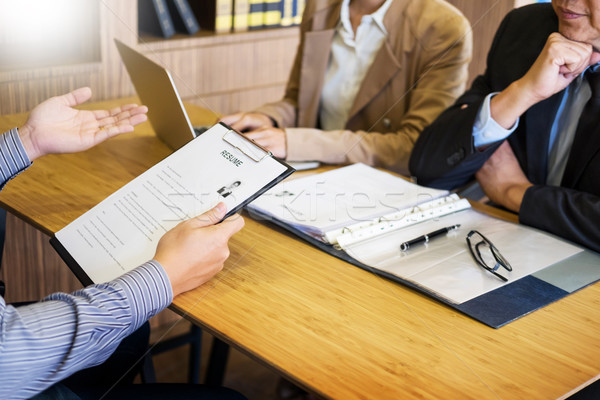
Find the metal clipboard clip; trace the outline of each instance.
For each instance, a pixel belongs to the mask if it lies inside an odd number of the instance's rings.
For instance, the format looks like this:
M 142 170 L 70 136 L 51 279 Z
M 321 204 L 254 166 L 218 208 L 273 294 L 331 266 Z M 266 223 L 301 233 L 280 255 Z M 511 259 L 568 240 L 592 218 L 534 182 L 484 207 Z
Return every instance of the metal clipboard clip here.
M 240 151 L 251 159 L 256 162 L 262 161 L 265 157 L 272 156 L 272 153 L 252 140 L 232 129 L 229 129 L 224 135 L 222 139 L 235 148 Z

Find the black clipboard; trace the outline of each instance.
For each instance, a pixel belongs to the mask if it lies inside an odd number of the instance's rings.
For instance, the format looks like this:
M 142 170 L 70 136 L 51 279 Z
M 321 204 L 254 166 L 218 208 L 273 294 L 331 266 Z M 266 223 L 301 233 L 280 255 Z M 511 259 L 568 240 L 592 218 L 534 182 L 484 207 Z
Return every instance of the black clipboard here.
M 235 214 L 266 191 L 293 173 L 296 170 L 283 161 L 275 158 L 271 152 L 233 129 L 224 123 L 220 122 L 191 141 L 197 140 L 218 126 L 222 133 L 222 140 L 230 146 L 246 156 L 252 162 L 259 162 L 268 157 L 284 168 L 275 178 L 253 191 L 253 193 L 242 200 L 234 207 L 229 210 L 223 220 Z M 85 286 L 96 283 L 88 274 L 85 269 L 75 258 L 63 243 L 57 238 L 56 234 L 50 238 L 50 243 L 74 274 L 79 281 Z M 177 153 L 177 151 L 167 157 L 168 158 Z M 135 264 L 131 269 L 138 267 Z M 79 218 L 84 218 L 85 214 Z M 115 192 L 119 192 L 122 188 Z
M 239 150 L 258 163 L 263 157 L 270 157 L 286 167 L 286 171 L 261 188 L 253 195 L 247 198 L 240 205 L 229 211 L 224 218 L 224 219 L 238 212 L 269 189 L 289 176 L 295 171 L 295 169 L 282 160 L 275 157 L 273 155 L 269 150 L 222 122 L 217 123 L 227 128 L 228 132 L 223 136 L 223 140 Z

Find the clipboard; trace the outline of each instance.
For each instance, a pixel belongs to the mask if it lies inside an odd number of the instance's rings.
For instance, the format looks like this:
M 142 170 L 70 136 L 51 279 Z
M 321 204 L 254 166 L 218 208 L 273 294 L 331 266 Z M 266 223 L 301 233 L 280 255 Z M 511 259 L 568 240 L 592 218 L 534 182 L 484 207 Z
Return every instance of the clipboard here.
M 285 162 L 273 156 L 272 152 L 229 126 L 222 122 L 217 123 L 228 130 L 223 135 L 221 139 L 244 154 L 250 159 L 256 162 L 260 162 L 267 157 L 272 159 L 286 168 L 285 172 L 275 178 L 252 195 L 248 197 L 236 207 L 227 212 L 226 218 L 238 212 L 266 191 L 293 173 L 295 169 Z
M 128 183 L 55 234 L 50 240 L 51 244 L 83 285 L 109 281 L 151 259 L 162 235 L 181 221 L 200 214 L 213 207 L 219 202 L 224 202 L 228 209 L 225 219 L 236 213 L 267 190 L 294 172 L 293 168 L 275 157 L 269 151 L 223 123 L 218 123 Z

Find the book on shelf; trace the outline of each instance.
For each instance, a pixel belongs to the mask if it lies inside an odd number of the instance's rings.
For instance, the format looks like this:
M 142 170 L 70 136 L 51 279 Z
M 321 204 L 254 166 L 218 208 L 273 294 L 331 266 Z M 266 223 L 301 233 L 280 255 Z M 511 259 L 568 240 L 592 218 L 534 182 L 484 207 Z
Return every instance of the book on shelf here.
M 326 172 L 283 182 L 272 188 L 247 207 L 252 217 L 272 222 L 289 230 L 319 248 L 356 266 L 419 290 L 491 326 L 497 327 L 531 311 L 540 299 L 521 298 L 522 304 L 511 311 L 498 310 L 489 306 L 500 292 L 508 301 L 513 300 L 514 292 L 531 289 L 527 285 L 540 285 L 532 276 L 538 276 L 573 258 L 588 259 L 591 252 L 547 233 L 522 225 L 506 221 L 475 210 L 467 200 L 447 191 L 423 187 L 397 176 L 360 164 L 356 164 Z M 466 238 L 471 230 L 478 231 L 490 240 L 512 266 L 512 271 L 502 271 L 508 282 L 503 281 L 479 266 L 471 254 Z M 454 226 L 460 226 L 432 239 L 428 241 L 428 235 Z M 600 278 L 599 274 L 585 275 L 581 281 L 588 284 Z M 425 238 L 422 243 L 408 247 L 402 245 L 416 238 Z M 572 272 L 571 266 L 564 266 L 563 271 Z M 600 262 L 597 256 L 592 263 Z
M 232 27 L 235 32 L 245 31 L 248 30 L 249 16 L 249 0 L 234 0 L 233 7 Z
M 293 172 L 292 168 L 226 125 L 218 123 L 128 183 L 55 234 L 50 242 L 83 284 L 107 282 L 151 259 L 162 236 L 181 221 L 201 214 L 223 201 L 226 205 L 230 216 L 279 181 Z
M 280 2 L 281 24 L 282 27 L 288 27 L 294 25 L 294 8 L 297 7 L 297 0 L 284 0 Z
M 232 28 L 233 0 L 194 0 L 189 3 L 194 14 L 199 23 L 201 29 L 210 30 L 219 33 L 223 33 L 230 32 Z
M 140 31 L 167 38 L 171 37 L 176 33 L 166 0 L 138 0 L 138 25 Z
M 198 22 L 187 0 L 167 0 L 170 14 L 176 31 L 188 34 L 195 34 L 200 28 Z
M 272 28 L 281 26 L 281 22 L 282 16 L 281 12 L 282 6 L 282 0 L 264 0 L 263 13 L 263 28 Z
M 305 8 L 306 0 L 294 0 L 293 19 L 293 23 L 294 25 L 298 25 L 301 23 L 303 14 Z
M 305 0 L 282 0 L 280 9 L 281 11 L 281 27 L 287 27 L 292 26 L 300 24 L 305 5 Z
M 264 0 L 248 0 L 249 4 L 248 25 L 248 29 L 251 30 L 262 29 L 264 25 L 264 14 L 265 4 Z

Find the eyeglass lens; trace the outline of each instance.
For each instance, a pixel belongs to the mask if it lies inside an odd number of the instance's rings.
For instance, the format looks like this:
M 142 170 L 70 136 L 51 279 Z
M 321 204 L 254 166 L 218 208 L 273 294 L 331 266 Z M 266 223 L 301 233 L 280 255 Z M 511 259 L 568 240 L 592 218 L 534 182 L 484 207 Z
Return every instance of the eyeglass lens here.
M 474 230 L 469 232 L 466 239 L 471 253 L 473 257 L 478 263 L 481 266 L 502 280 L 507 281 L 507 278 L 501 275 L 496 271 L 501 267 L 509 271 L 513 271 L 510 265 L 497 249 L 487 238 L 477 231 Z

